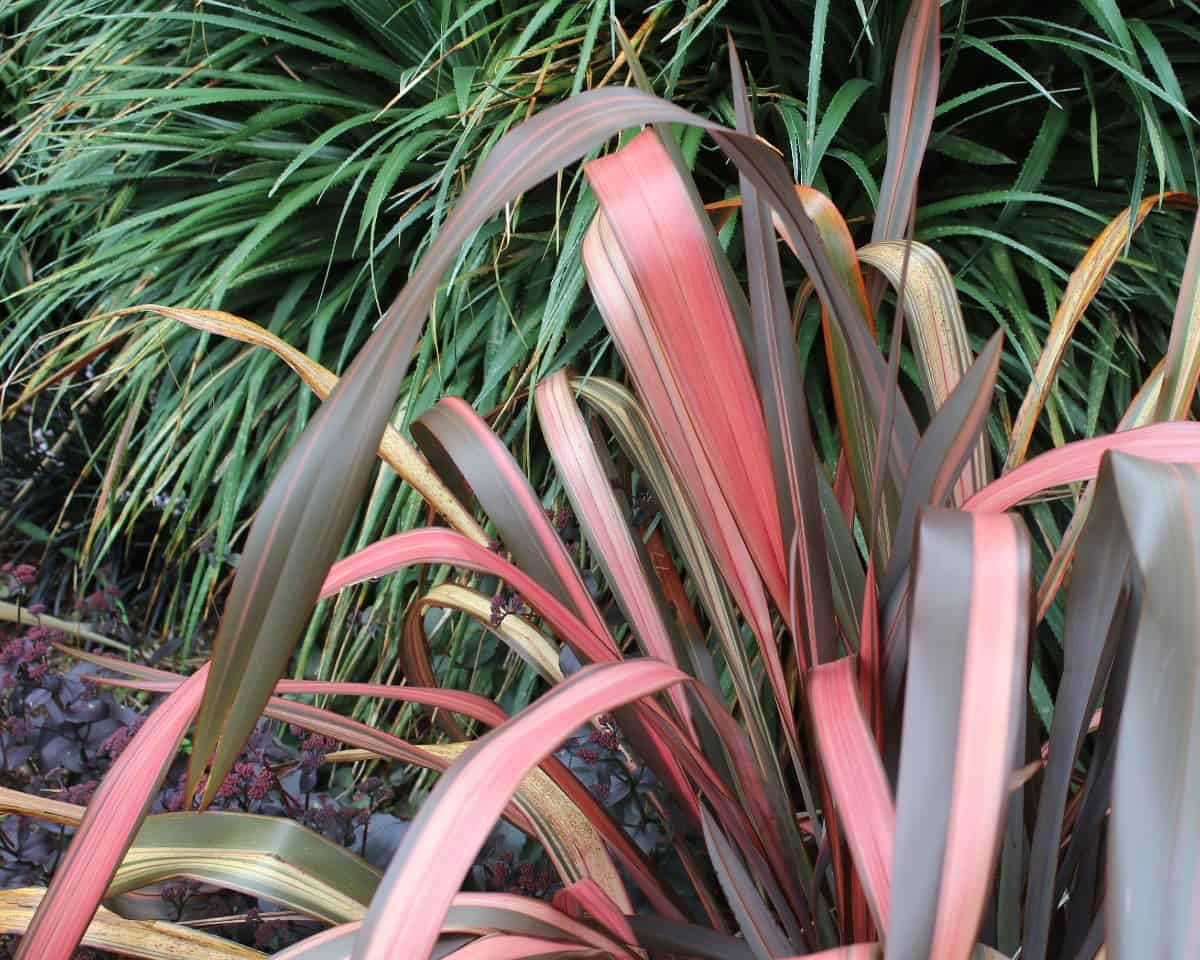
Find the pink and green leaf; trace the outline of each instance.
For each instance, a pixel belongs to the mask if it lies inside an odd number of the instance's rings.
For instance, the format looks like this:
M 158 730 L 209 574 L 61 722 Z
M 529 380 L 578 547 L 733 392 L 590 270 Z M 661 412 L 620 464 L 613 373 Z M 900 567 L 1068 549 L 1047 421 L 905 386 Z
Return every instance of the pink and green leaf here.
M 581 919 L 580 915 L 576 915 L 571 911 L 577 911 L 582 915 L 589 915 L 600 924 L 614 937 L 624 943 L 637 944 L 636 936 L 630 926 L 627 918 L 598 884 L 591 880 L 583 880 L 568 885 L 554 895 L 553 905 L 563 912 Z
M 566 493 L 614 593 L 646 655 L 678 667 L 675 649 L 677 643 L 647 572 L 644 555 L 627 521 L 627 510 L 618 503 L 608 479 L 609 475 L 574 399 L 565 371 L 559 371 L 540 383 L 535 392 L 536 407 L 542 431 Z M 673 687 L 668 694 L 676 711 L 693 735 L 691 712 L 684 691 Z
M 413 424 L 413 434 L 433 461 L 458 472 L 471 489 L 498 530 L 502 543 L 512 554 L 517 565 L 559 598 L 598 636 L 611 643 L 606 626 L 577 569 L 530 484 L 509 451 L 477 413 L 461 399 L 446 397 Z
M 933 122 L 940 76 L 940 7 L 937 0 L 912 0 L 900 38 L 893 70 L 887 134 L 888 154 L 871 238 L 873 242 L 901 239 L 905 234 L 916 203 L 918 179 Z
M 910 643 L 896 806 L 896 829 L 890 921 L 887 930 L 887 957 L 902 958 L 920 956 L 945 960 L 969 955 L 991 888 L 992 876 L 1025 707 L 1025 655 L 1031 625 L 1031 564 L 1028 538 L 1020 519 L 1007 515 L 974 515 L 931 509 L 920 523 L 913 584 Z
M 888 445 L 880 516 L 873 516 L 872 488 L 876 467 L 879 426 L 885 407 L 886 365 L 875 343 L 875 325 L 854 242 L 842 214 L 827 196 L 809 187 L 797 186 L 794 191 L 806 215 L 811 218 L 831 264 L 830 281 L 843 295 L 847 319 L 838 320 L 826 299 L 822 299 L 822 327 L 838 426 L 847 467 L 846 481 L 851 485 L 860 520 L 879 531 L 881 546 L 886 550 L 890 546 L 903 483 L 918 436 L 913 417 L 902 396 L 893 396 L 893 423 Z M 777 217 L 777 226 L 796 256 L 803 256 Z
M 891 792 L 880 758 L 876 741 L 859 698 L 859 679 L 857 665 L 852 657 L 815 667 L 809 674 L 808 691 L 814 732 L 825 775 L 837 809 L 840 829 L 848 844 L 875 921 L 879 929 L 886 929 L 888 925 L 893 846 L 896 822 Z
M 182 683 L 149 717 L 105 775 L 66 851 L 58 863 L 50 884 L 18 948 L 16 960 L 68 960 L 80 943 L 125 852 L 132 843 L 200 705 L 208 670 L 207 665 Z
M 1095 479 L 1104 454 L 1111 450 L 1161 462 L 1200 463 L 1200 424 L 1192 422 L 1168 422 L 1075 442 L 1043 454 L 996 480 L 970 498 L 962 509 L 976 513 L 996 513 L 1008 510 L 1028 499 L 1067 484 Z
M 773 486 L 744 478 L 773 476 L 766 427 L 750 367 L 703 224 L 657 134 L 646 131 L 617 152 L 587 165 L 588 178 L 600 202 L 601 214 L 585 242 L 584 260 L 593 294 L 663 444 L 694 503 L 718 561 L 746 613 L 764 631 L 765 606 L 754 595 L 758 574 L 781 610 L 788 610 L 785 551 Z M 728 384 L 728 389 L 713 391 L 716 381 Z

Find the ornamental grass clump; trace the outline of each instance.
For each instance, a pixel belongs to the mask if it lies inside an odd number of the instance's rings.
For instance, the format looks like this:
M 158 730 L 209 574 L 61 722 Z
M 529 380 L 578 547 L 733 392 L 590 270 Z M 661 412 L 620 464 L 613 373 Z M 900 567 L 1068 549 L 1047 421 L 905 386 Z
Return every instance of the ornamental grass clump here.
M 147 856 L 146 830 L 175 838 L 156 875 L 215 876 L 329 925 L 276 957 L 425 958 L 639 957 L 771 960 L 819 953 L 830 958 L 1190 957 L 1200 936 L 1194 911 L 1200 832 L 1185 812 L 1199 802 L 1200 704 L 1195 683 L 1200 639 L 1200 426 L 1187 422 L 1196 388 L 1200 244 L 1193 235 L 1166 356 L 1134 398 L 1120 430 L 1024 459 L 1066 343 L 1141 212 L 1120 213 L 1082 258 L 1055 315 L 1032 382 L 997 452 L 987 436 L 1004 337 L 971 338 L 944 262 L 909 231 L 937 88 L 938 4 L 917 1 L 908 15 L 889 117 L 889 155 L 870 243 L 856 249 L 846 221 L 825 195 L 794 183 L 776 152 L 754 134 L 750 101 L 732 48 L 736 129 L 721 127 L 637 89 L 594 90 L 535 116 L 494 146 L 374 335 L 339 379 L 254 324 L 228 314 L 156 305 L 140 309 L 277 351 L 324 400 L 273 481 L 244 545 L 210 662 L 187 678 L 89 654 L 135 689 L 168 693 L 101 781 L 47 890 L 26 896 L 28 925 L 19 956 L 60 960 L 113 916 L 95 910 Z M 447 397 L 411 423 L 412 444 L 389 421 L 440 280 L 467 239 L 529 187 L 637 125 L 649 125 L 583 168 L 599 208 L 581 247 L 589 288 L 627 370 L 628 383 L 556 370 L 533 388 L 535 416 L 582 540 L 570 551 L 505 443 L 466 401 Z M 252 845 L 212 804 L 263 714 L 343 744 L 355 759 L 385 758 L 442 771 L 383 875 L 298 825 Z M 414 564 L 462 571 L 415 600 L 398 653 L 408 684 L 333 684 L 281 679 L 317 600 Z M 541 696 L 512 717 L 485 696 L 437 687 L 422 617 L 429 606 L 460 612 L 494 631 L 541 677 Z M 592 729 L 619 763 L 653 772 L 644 802 L 666 847 L 652 856 L 557 749 Z M 679 156 L 673 124 L 703 128 L 736 168 L 746 284 L 740 283 L 715 229 L 733 207 L 705 210 Z M 419 489 L 442 520 L 340 555 L 379 455 Z M 499 818 L 540 841 L 562 887 L 552 893 L 532 874 L 517 892 L 460 890 Z M 433 708 L 450 742 L 417 745 L 291 696 L 316 693 L 397 699 Z M 817 456 L 793 319 L 815 295 L 841 447 L 833 463 Z M 165 823 L 145 812 L 190 730 L 188 788 L 201 808 Z M 1059 640 L 1037 626 L 1068 578 Z M 584 575 L 597 570 L 620 615 L 605 615 Z M 788 290 L 784 248 L 803 268 L 807 286 Z M 185 849 L 181 839 L 202 827 L 218 853 Z M 1037 500 L 1044 508 L 1032 533 L 1018 508 Z M 210 943 L 194 956 L 237 956 Z M 885 286 L 897 292 L 888 328 Z

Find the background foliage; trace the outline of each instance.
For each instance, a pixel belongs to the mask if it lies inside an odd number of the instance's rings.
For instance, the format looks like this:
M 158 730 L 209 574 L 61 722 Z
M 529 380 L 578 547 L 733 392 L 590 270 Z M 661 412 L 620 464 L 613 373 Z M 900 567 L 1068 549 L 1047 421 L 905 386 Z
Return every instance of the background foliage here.
M 756 95 L 758 132 L 781 149 L 799 180 L 827 191 L 865 241 L 882 172 L 891 70 L 906 3 L 658 2 L 419 2 L 131 2 L 127 0 L 16 0 L 2 10 L 0 179 L 3 408 L 0 521 L 14 558 L 38 562 L 49 601 L 115 581 L 140 598 L 133 623 L 187 651 L 232 571 L 251 508 L 315 406 L 313 396 L 272 356 L 156 319 L 105 315 L 137 301 L 224 309 L 255 320 L 335 371 L 343 369 L 406 278 L 479 158 L 515 122 L 574 91 L 627 80 L 608 22 L 615 15 L 635 41 L 657 93 L 726 123 L 733 120 L 723 43 L 727 29 L 741 48 Z M 973 333 L 1007 330 L 992 437 L 1004 436 L 1070 271 L 1103 223 L 1149 189 L 1195 189 L 1194 118 L 1185 110 L 1199 78 L 1191 4 L 1147 3 L 1132 18 L 1104 0 L 1090 0 L 1043 19 L 1040 6 L 954 1 L 942 5 L 943 59 L 938 112 L 921 182 L 915 237 L 934 244 L 950 265 Z M 571 174 L 533 191 L 468 243 L 439 300 L 397 416 L 411 418 L 442 394 L 465 395 L 485 411 L 504 406 L 499 425 L 537 478 L 544 464 L 530 433 L 524 387 L 561 363 L 611 374 L 619 369 L 584 290 L 578 250 L 594 205 Z M 1182 217 L 1150 216 L 1073 340 L 1034 447 L 1112 428 L 1155 357 L 1162 356 L 1187 234 Z M 397 641 L 397 621 L 415 583 L 404 575 L 340 600 L 336 618 L 315 620 L 298 669 L 330 679 L 365 675 Z M 438 639 L 450 683 L 482 690 L 504 689 L 513 677 L 498 655 L 461 631 Z M 422 505 L 381 468 L 351 546 L 415 523 Z M 693 138 L 684 143 L 705 200 L 718 202 L 734 190 L 725 160 Z M 817 363 L 807 386 L 819 448 L 828 460 L 836 448 L 826 380 Z M 803 352 L 819 338 L 813 304 L 799 320 Z M 334 642 L 324 640 L 327 623 L 344 624 Z

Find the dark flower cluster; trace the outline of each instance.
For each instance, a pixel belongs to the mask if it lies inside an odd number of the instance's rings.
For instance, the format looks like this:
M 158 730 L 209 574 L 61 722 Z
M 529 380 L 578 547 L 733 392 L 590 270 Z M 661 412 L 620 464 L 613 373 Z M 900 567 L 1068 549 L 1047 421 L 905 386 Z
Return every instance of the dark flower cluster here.
M 77 804 L 87 804 L 111 761 L 104 748 L 107 741 L 137 717 L 133 711 L 117 702 L 110 691 L 94 688 L 86 682 L 87 668 L 78 665 L 65 671 L 52 659 L 54 633 L 38 626 L 20 629 L 0 630 L 0 781 L 4 786 Z M 45 885 L 58 858 L 64 835 L 62 828 L 23 818 L 9 817 L 0 822 L 0 887 Z M 3 573 L 27 582 L 36 574 L 24 566 L 5 565 Z
M 649 853 L 659 846 L 665 838 L 658 817 L 648 806 L 647 797 L 656 782 L 653 773 L 643 765 L 632 763 L 627 753 L 623 751 L 620 733 L 613 716 L 605 715 L 597 719 L 593 728 L 567 740 L 557 755 L 587 788 L 610 809 L 616 819 L 626 827 L 631 837 Z
M 578 544 L 580 535 L 579 524 L 572 508 L 568 505 L 561 504 L 545 511 L 547 517 L 566 546 L 570 549 Z
M 512 893 L 533 897 L 546 898 L 552 893 L 556 879 L 545 858 L 539 858 L 540 862 L 529 860 L 518 861 L 512 851 L 504 850 L 493 859 L 485 860 L 480 866 L 486 888 L 490 891 Z
M 7 562 L 0 566 L 0 599 L 23 597 L 28 591 L 36 582 L 38 569 L 30 564 Z
M 514 591 L 504 590 L 491 597 L 491 606 L 490 621 L 492 627 L 499 627 L 506 616 L 511 615 L 524 617 L 530 615 L 530 610 L 521 597 Z

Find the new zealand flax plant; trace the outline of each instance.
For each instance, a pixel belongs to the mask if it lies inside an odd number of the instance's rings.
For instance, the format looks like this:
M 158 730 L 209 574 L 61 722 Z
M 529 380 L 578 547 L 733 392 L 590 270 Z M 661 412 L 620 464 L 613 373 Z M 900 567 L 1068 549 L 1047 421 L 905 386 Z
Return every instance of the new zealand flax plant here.
M 1023 460 L 1068 337 L 1139 220 L 1160 204 L 1195 205 L 1176 193 L 1118 215 L 1078 263 L 997 474 L 985 433 L 1003 349 L 1000 332 L 974 349 L 943 260 L 907 235 L 938 83 L 938 3 L 917 0 L 908 15 L 890 113 L 890 153 L 870 244 L 856 250 L 840 212 L 818 191 L 794 185 L 775 150 L 754 135 L 749 101 L 732 48 L 738 129 L 724 128 L 633 88 L 591 91 L 529 119 L 492 149 L 401 295 L 340 380 L 252 323 L 225 313 L 156 306 L 140 308 L 276 351 L 324 400 L 268 492 L 249 533 L 210 663 L 188 678 L 87 653 L 131 688 L 167 694 L 108 773 L 86 810 L 54 810 L 37 798 L 6 797 L 7 809 L 79 823 L 48 890 L 3 894 L 11 928 L 25 929 L 19 957 L 65 960 L 78 943 L 117 937 L 138 956 L 139 922 L 96 911 L 104 898 L 174 874 L 247 890 L 330 925 L 277 957 L 390 958 L 827 958 L 1190 957 L 1197 953 L 1200 774 L 1200 426 L 1188 422 L 1200 370 L 1200 245 L 1194 232 L 1166 356 L 1133 400 L 1120 430 Z M 521 192 L 624 131 L 646 124 L 619 149 L 584 166 L 599 207 L 582 250 L 590 289 L 632 384 L 555 371 L 534 390 L 540 428 L 586 545 L 570 552 L 504 443 L 466 402 L 447 398 L 411 425 L 420 454 L 388 420 L 440 279 L 463 242 Z M 443 770 L 384 875 L 293 825 L 276 836 L 249 830 L 242 815 L 205 811 L 262 714 L 334 738 L 357 753 Z M 316 602 L 351 584 L 424 563 L 463 571 L 412 605 L 400 654 L 409 685 L 328 684 L 280 679 Z M 611 713 L 624 750 L 655 772 L 654 805 L 687 885 L 672 884 L 559 760 L 554 748 L 598 716 Z M 510 717 L 484 697 L 435 687 L 422 616 L 431 604 L 463 613 L 499 634 L 549 685 L 530 707 Z M 700 126 L 732 160 L 738 174 L 747 289 L 742 288 L 678 155 L 673 124 Z M 503 816 L 541 841 L 562 882 L 552 901 L 459 889 L 492 825 Z M 796 300 L 816 295 L 842 450 L 833 464 L 815 454 L 778 235 L 807 274 Z M 377 454 L 420 490 L 446 524 L 407 531 L 338 559 Z M 437 709 L 442 728 L 462 734 L 465 719 L 491 729 L 474 741 L 418 746 L 288 696 L 317 693 L 400 699 Z M 201 809 L 164 820 L 143 815 L 194 719 L 189 775 Z M 1035 581 L 1034 539 L 1016 507 L 1052 499 L 1073 518 Z M 1034 629 L 1068 577 L 1058 677 L 1032 665 L 1048 642 Z M 579 565 L 598 567 L 621 612 L 619 628 L 599 609 Z M 492 605 L 473 578 L 498 578 L 530 607 Z M 898 291 L 886 352 L 877 346 L 885 284 Z M 657 515 L 629 515 L 632 488 L 652 492 Z M 900 389 L 906 332 L 920 393 Z M 215 940 L 189 956 L 252 956 Z M 562 649 L 584 665 L 564 676 Z

